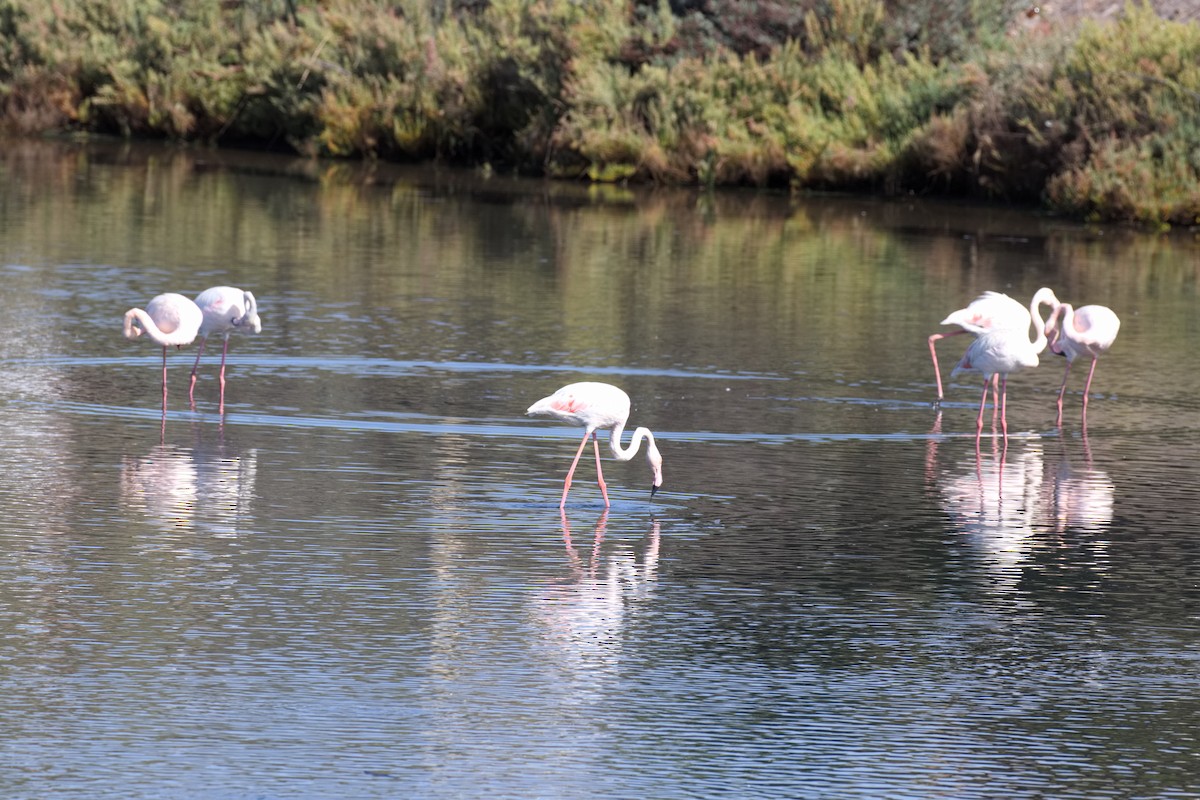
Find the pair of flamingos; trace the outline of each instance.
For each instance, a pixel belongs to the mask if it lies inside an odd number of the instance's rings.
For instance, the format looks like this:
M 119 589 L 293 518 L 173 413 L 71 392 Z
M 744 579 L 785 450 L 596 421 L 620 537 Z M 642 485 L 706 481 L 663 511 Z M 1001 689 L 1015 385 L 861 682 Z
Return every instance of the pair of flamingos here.
M 936 377 L 939 401 L 944 397 L 935 347 L 936 340 L 965 333 L 977 335 L 951 375 L 967 370 L 981 372 L 985 378 L 977 424 L 977 434 L 981 432 L 989 387 L 993 387 L 994 403 L 999 407 L 1002 430 L 1007 434 L 1005 412 L 1007 375 L 1020 369 L 1039 366 L 1039 354 L 1049 345 L 1052 352 L 1066 357 L 1067 363 L 1057 399 L 1057 427 L 1062 424 L 1064 398 L 1071 366 L 1079 356 L 1088 355 L 1092 360 L 1082 398 L 1082 419 L 1085 426 L 1088 398 L 1098 359 L 1115 341 L 1120 325 L 1118 316 L 1106 306 L 1088 305 L 1075 310 L 1071 304 L 1061 303 L 1050 288 L 1042 288 L 1033 296 L 1028 309 L 1006 295 L 987 291 L 966 307 L 950 314 L 941 324 L 959 326 L 959 330 L 931 335 L 928 340 Z M 1050 318 L 1043 323 L 1040 311 L 1042 304 L 1051 306 Z M 1030 324 L 1034 325 L 1036 337 L 1031 343 L 1027 337 Z
M 208 335 L 223 335 L 224 339 L 220 371 L 220 413 L 224 412 L 225 366 L 229 336 L 234 331 L 262 332 L 254 296 L 251 292 L 225 286 L 206 289 L 194 301 L 180 294 L 168 293 L 154 297 L 144 309 L 135 308 L 126 312 L 124 319 L 124 335 L 131 340 L 144 334 L 163 347 L 162 390 L 162 407 L 165 421 L 167 402 L 167 378 L 166 361 L 168 348 L 188 345 L 198 337 L 201 341 L 190 379 L 189 398 L 194 404 L 194 391 L 199 363 Z

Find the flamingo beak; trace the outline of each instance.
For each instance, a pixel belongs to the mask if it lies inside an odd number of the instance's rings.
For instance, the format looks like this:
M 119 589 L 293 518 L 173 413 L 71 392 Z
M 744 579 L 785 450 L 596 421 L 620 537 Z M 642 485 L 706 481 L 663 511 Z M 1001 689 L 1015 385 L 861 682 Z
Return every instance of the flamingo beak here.
M 659 489 L 660 488 L 658 485 L 652 484 L 651 489 L 651 497 L 653 498 Z

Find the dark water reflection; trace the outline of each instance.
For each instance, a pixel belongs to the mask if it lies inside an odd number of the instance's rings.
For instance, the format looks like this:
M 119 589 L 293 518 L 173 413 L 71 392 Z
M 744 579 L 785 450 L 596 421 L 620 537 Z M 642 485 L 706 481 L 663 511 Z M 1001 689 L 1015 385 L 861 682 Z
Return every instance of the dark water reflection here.
M 1012 211 L 754 195 L 692 196 L 267 159 L 249 155 L 10 143 L 0 154 L 0 369 L 0 513 L 5 521 L 0 559 L 0 790 L 12 797 L 1148 797 L 1190 796 L 1200 776 L 1195 730 L 1198 641 L 1196 446 L 1200 415 L 1189 343 L 1198 326 L 1194 240 L 1074 227 Z M 978 383 L 953 381 L 938 412 L 925 339 L 944 315 L 988 287 L 1025 299 L 1044 284 L 1064 298 L 1110 305 L 1123 316 L 1122 335 L 1097 372 L 1086 434 L 1075 417 L 1053 428 L 1059 363 L 1011 380 L 1008 441 L 973 435 Z M 185 406 L 191 349 L 170 355 L 171 410 L 159 436 L 157 349 L 120 338 L 120 314 L 165 289 L 195 294 L 218 282 L 254 290 L 264 332 L 231 341 L 225 416 L 217 413 L 214 369 L 202 370 L 194 412 Z M 613 507 L 606 513 L 585 461 L 564 515 L 556 506 L 579 432 L 522 415 L 529 402 L 585 377 L 620 384 L 634 397 L 632 423 L 652 427 L 665 456 L 666 490 L 651 502 L 645 462 L 605 463 Z M 947 341 L 943 370 L 967 342 Z

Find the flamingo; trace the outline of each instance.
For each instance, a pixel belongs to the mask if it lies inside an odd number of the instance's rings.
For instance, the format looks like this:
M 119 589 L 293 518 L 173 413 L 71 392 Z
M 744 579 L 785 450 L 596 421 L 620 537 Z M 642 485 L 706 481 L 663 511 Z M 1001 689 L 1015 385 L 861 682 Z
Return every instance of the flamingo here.
M 935 346 L 935 341 L 969 332 L 977 336 L 989 330 L 997 328 L 1027 329 L 1031 321 L 1030 313 L 1017 301 L 1005 294 L 987 290 L 966 307 L 953 312 L 942 321 L 940 325 L 958 325 L 957 330 L 929 335 L 928 342 L 936 377 L 939 402 L 944 397 L 943 388 Z M 1049 289 L 1044 289 L 1052 300 L 1047 301 L 1057 306 L 1057 299 Z
M 564 386 L 553 394 L 538 401 L 526 410 L 528 416 L 549 416 L 571 425 L 585 427 L 585 433 L 565 479 L 560 510 L 565 506 L 573 475 L 588 439 L 592 439 L 597 468 L 597 479 L 607 509 L 610 504 L 602 471 L 596 430 L 610 428 L 610 444 L 614 456 L 621 461 L 631 460 L 638 452 L 643 438 L 647 439 L 647 458 L 652 470 L 651 497 L 662 485 L 662 458 L 651 431 L 644 427 L 636 427 L 628 447 L 623 450 L 620 440 L 630 412 L 631 403 L 628 395 L 617 386 L 596 382 L 580 382 Z
M 1040 304 L 1053 304 L 1057 310 L 1057 300 L 1050 289 L 1042 288 L 1031 299 L 1028 314 L 1029 320 L 1034 325 L 1036 336 L 1031 343 L 1028 338 L 1028 323 L 1022 328 L 1000 327 L 985 331 L 972 343 L 952 373 L 952 377 L 961 371 L 970 370 L 981 372 L 985 378 L 979 413 L 977 419 L 977 440 L 982 431 L 984 411 L 990 385 L 994 376 L 999 375 L 1000 384 L 994 393 L 994 403 L 998 400 L 1002 430 L 1007 440 L 1006 403 L 1006 383 L 1008 375 L 1019 370 L 1039 366 L 1039 354 L 1048 346 L 1045 325 L 1040 313 Z
M 167 349 L 172 346 L 179 348 L 192 342 L 196 337 L 202 324 L 203 314 L 197 304 L 188 298 L 176 293 L 166 293 L 154 297 L 144 309 L 134 308 L 127 311 L 124 317 L 124 334 L 127 339 L 135 339 L 144 333 L 163 348 L 162 389 L 162 403 L 164 420 L 167 406 Z
M 1082 416 L 1085 425 L 1090 388 L 1099 357 L 1110 349 L 1119 331 L 1120 319 L 1110 308 L 1099 305 L 1089 305 L 1074 309 L 1070 303 L 1059 304 L 1046 323 L 1051 351 L 1067 357 L 1067 364 L 1057 401 L 1057 413 L 1056 426 L 1062 427 L 1063 403 L 1071 365 L 1081 355 L 1088 354 L 1092 359 L 1083 395 Z
M 219 376 L 220 390 L 220 412 L 224 409 L 225 367 L 229 338 L 231 332 L 249 330 L 256 334 L 262 332 L 255 299 L 251 292 L 227 286 L 209 288 L 196 297 L 195 302 L 204 315 L 198 334 L 200 341 L 197 355 L 190 378 L 189 399 L 194 404 L 194 389 L 197 379 L 197 371 L 208 336 L 215 334 L 223 334 L 224 342 Z

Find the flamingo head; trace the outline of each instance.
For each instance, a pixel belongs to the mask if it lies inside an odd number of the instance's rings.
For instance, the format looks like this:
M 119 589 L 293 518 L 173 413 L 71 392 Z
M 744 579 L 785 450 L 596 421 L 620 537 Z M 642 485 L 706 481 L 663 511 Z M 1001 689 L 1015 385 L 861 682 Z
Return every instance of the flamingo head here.
M 662 457 L 655 443 L 652 439 L 648 441 L 647 455 L 647 459 L 651 467 L 653 476 L 651 490 L 651 497 L 653 497 L 661 487 L 663 482 L 662 471 Z
M 137 317 L 135 309 L 131 309 L 124 315 L 124 336 L 128 339 L 135 339 L 142 335 L 144 332 L 141 322 Z
M 1050 350 L 1057 355 L 1066 355 L 1061 343 L 1063 337 L 1062 330 L 1062 319 L 1065 315 L 1067 310 L 1071 308 L 1070 304 L 1059 304 L 1054 309 L 1046 323 L 1045 330 Z
M 244 294 L 244 303 L 245 311 L 242 316 L 232 320 L 232 324 L 237 328 L 250 331 L 257 334 L 261 332 L 261 322 L 257 310 L 256 300 L 251 292 L 247 291 Z

